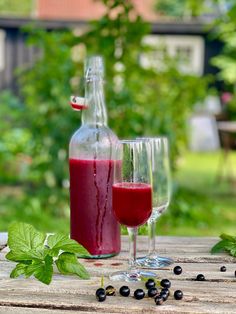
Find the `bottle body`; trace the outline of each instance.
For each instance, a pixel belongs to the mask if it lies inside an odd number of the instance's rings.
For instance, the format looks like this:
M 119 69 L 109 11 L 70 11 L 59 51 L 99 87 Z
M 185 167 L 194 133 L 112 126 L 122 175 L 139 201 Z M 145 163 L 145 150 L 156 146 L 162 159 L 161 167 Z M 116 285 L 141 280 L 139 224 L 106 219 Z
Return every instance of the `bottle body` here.
M 71 139 L 69 149 L 70 187 L 70 203 L 71 213 L 70 217 L 71 234 L 71 238 L 76 240 L 88 250 L 92 258 L 99 258 L 113 256 L 120 252 L 120 227 L 114 215 L 112 204 L 112 190 L 114 167 L 116 162 L 114 149 L 118 140 L 115 134 L 109 129 L 104 120 L 104 115 L 105 105 L 101 99 L 97 101 L 97 96 L 101 92 L 97 85 L 90 81 L 94 86 L 89 90 L 90 98 L 87 94 L 88 104 L 88 109 L 84 110 L 82 120 L 82 125 L 74 134 Z

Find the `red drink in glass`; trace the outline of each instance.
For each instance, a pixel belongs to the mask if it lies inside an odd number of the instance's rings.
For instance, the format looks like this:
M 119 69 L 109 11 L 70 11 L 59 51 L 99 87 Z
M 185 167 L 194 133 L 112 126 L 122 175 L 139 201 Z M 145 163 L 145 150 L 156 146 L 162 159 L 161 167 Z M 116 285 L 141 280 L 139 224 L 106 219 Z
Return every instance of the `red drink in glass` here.
M 120 223 L 125 225 L 129 227 L 136 227 L 143 224 L 147 221 L 151 214 L 152 208 L 152 190 L 151 185 L 144 183 L 137 183 L 123 182 L 114 184 L 112 188 L 113 198 L 113 209 L 117 218 Z
M 70 169 L 70 185 L 71 229 L 71 238 L 76 240 L 81 244 L 94 256 L 113 254 L 118 254 L 120 250 L 120 234 L 119 225 L 114 215 L 112 208 L 111 190 L 113 181 L 114 165 L 117 162 L 113 160 L 91 160 L 69 159 Z

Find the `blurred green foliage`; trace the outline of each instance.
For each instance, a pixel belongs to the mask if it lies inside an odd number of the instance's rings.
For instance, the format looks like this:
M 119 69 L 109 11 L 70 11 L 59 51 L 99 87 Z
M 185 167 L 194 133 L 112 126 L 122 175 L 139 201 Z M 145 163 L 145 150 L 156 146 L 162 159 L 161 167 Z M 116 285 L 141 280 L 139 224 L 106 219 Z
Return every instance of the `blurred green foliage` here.
M 205 4 L 206 0 L 197 0 L 199 1 L 193 0 L 181 0 L 177 1 L 173 0 L 156 0 L 155 7 L 156 11 L 168 16 L 181 18 L 179 17 L 194 17 L 198 16 L 203 12 L 206 10 Z
M 12 16 L 10 15 L 21 16 L 26 16 L 30 15 L 33 11 L 34 7 L 33 9 L 34 0 L 0 0 L 0 15 L 7 15 Z
M 104 56 L 106 67 L 106 101 L 110 118 L 109 125 L 117 134 L 120 138 L 124 138 L 145 135 L 155 135 L 166 134 L 170 140 L 172 166 L 176 169 L 177 161 L 185 145 L 186 137 L 186 120 L 194 104 L 204 98 L 207 92 L 208 79 L 181 73 L 178 69 L 178 60 L 171 58 L 167 55 L 163 55 L 164 68 L 142 67 L 142 53 L 151 58 L 154 49 L 144 44 L 143 38 L 150 32 L 149 25 L 141 20 L 139 16 L 135 15 L 131 1 L 113 0 L 102 0 L 107 9 L 103 17 L 98 21 L 94 21 L 83 30 L 76 31 L 64 30 L 49 32 L 31 27 L 24 30 L 30 34 L 28 43 L 40 47 L 41 55 L 32 68 L 25 68 L 18 71 L 24 105 L 18 104 L 18 100 L 8 94 L 3 95 L 5 105 L 0 107 L 0 114 L 7 115 L 6 124 L 0 125 L 0 130 L 4 135 L 0 142 L 1 149 L 5 150 L 0 164 L 4 165 L 12 159 L 12 164 L 16 164 L 16 160 L 20 159 L 16 169 L 12 169 L 2 166 L 2 182 L 10 181 L 15 184 L 19 181 L 13 177 L 18 175 L 20 182 L 24 182 L 24 190 L 20 198 L 20 205 L 24 204 L 22 211 L 22 219 L 36 221 L 40 216 L 47 217 L 51 215 L 56 219 L 47 223 L 43 229 L 49 227 L 53 230 L 64 228 L 65 224 L 55 225 L 60 221 L 68 221 L 69 213 L 68 170 L 67 154 L 69 140 L 72 134 L 80 126 L 80 116 L 70 109 L 69 100 L 71 94 L 83 92 L 83 65 L 85 56 L 89 54 L 100 54 Z M 5 205 L 14 207 L 13 213 L 20 206 L 12 201 Z M 15 103 L 15 110 L 8 110 L 11 102 Z M 14 144 L 10 151 L 7 147 L 11 141 Z M 7 157 L 6 150 L 11 155 Z
M 168 17 L 168 18 L 172 17 L 176 19 L 185 18 L 183 19 L 188 19 L 192 20 L 202 18 L 207 18 L 209 23 L 209 19 L 214 20 L 217 16 L 221 17 L 235 4 L 235 0 L 197 0 L 199 1 L 193 0 L 181 0 L 177 1 L 173 0 L 156 0 L 154 8 L 157 12 L 162 14 L 165 18 Z
M 216 36 L 224 43 L 224 47 L 221 55 L 217 56 L 212 59 L 212 63 L 220 69 L 219 75 L 218 75 L 220 79 L 224 80 L 225 84 L 231 84 L 235 85 L 236 83 L 236 24 L 236 2 L 231 7 L 225 14 L 225 15 L 218 18 L 213 26 L 216 26 Z
M 224 47 L 221 54 L 217 56 L 212 59 L 212 64 L 216 66 L 220 69 L 218 76 L 219 80 L 223 81 L 225 86 L 225 90 L 232 93 L 232 99 L 225 105 L 225 110 L 230 120 L 236 120 L 236 4 L 235 2 L 231 4 L 230 9 L 226 12 L 224 16 L 219 17 L 216 21 L 214 25 L 217 31 L 216 36 L 224 43 Z
M 26 114 L 26 107 L 19 99 L 14 96 L 8 91 L 5 91 L 0 94 L 0 112 L 2 119 L 1 118 L 0 131 L 1 136 L 0 143 L 0 183 L 10 183 L 12 182 L 17 183 L 24 182 L 25 176 L 30 162 L 30 158 L 29 156 L 32 150 L 31 136 L 30 131 L 26 122 L 24 118 Z

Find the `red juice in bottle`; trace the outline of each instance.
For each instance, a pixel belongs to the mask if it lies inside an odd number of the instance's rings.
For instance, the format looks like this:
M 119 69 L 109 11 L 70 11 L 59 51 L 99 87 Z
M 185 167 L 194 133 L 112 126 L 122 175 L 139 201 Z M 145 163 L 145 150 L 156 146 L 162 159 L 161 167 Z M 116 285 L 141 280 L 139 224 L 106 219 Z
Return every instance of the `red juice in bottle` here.
M 114 184 L 112 188 L 113 196 L 113 209 L 118 220 L 122 224 L 129 227 L 136 227 L 143 224 L 147 221 L 151 214 L 152 210 L 152 190 L 151 185 L 144 183 L 140 183 L 123 182 Z
M 70 191 L 71 213 L 71 238 L 75 239 L 86 248 L 92 255 L 97 256 L 113 254 L 118 254 L 120 250 L 120 230 L 112 208 L 112 187 L 114 167 L 115 160 L 88 160 L 70 159 Z

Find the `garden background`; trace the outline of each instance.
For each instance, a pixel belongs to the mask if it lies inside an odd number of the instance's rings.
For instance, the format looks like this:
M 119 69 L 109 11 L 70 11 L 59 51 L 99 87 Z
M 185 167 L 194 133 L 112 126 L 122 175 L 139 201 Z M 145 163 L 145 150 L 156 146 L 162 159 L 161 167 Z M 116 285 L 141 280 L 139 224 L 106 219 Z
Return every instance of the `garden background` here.
M 16 69 L 15 73 L 20 87 L 17 95 L 8 89 L 0 91 L 0 224 L 0 231 L 6 231 L 10 222 L 17 220 L 31 223 L 40 230 L 69 232 L 68 142 L 72 134 L 80 125 L 80 113 L 72 112 L 68 104 L 70 95 L 75 94 L 83 95 L 83 63 L 87 54 L 101 54 L 105 57 L 106 71 L 106 101 L 109 117 L 109 125 L 121 139 L 149 135 L 167 135 L 170 141 L 173 182 L 173 190 L 171 203 L 167 211 L 159 220 L 157 227 L 158 234 L 182 235 L 217 235 L 223 232 L 234 233 L 236 217 L 235 205 L 236 201 L 235 184 L 225 178 L 221 181 L 217 180 L 217 173 L 223 151 L 199 153 L 190 152 L 187 145 L 188 131 L 187 121 L 194 109 L 195 104 L 204 103 L 204 99 L 209 95 L 220 95 L 224 90 L 232 96 L 223 109 L 228 120 L 234 120 L 236 115 L 236 98 L 235 94 L 236 72 L 236 4 L 232 1 L 223 1 L 227 6 L 226 10 L 212 19 L 208 26 L 212 30 L 211 35 L 221 40 L 224 45 L 221 54 L 210 61 L 219 69 L 218 75 L 201 77 L 181 72 L 178 66 L 179 62 L 178 57 L 170 57 L 161 46 L 163 68 L 143 67 L 140 61 L 140 55 L 152 56 L 154 49 L 143 40 L 144 36 L 150 33 L 150 25 L 136 14 L 131 1 L 111 0 L 101 0 L 106 9 L 104 14 L 100 19 L 89 22 L 85 29 L 79 34 L 70 29 L 48 32 L 37 27 L 33 24 L 25 26 L 21 31 L 28 34 L 28 44 L 38 47 L 41 53 L 34 65 Z M 171 1 L 159 1 L 154 9 L 171 18 L 178 20 L 184 19 L 187 12 L 193 20 L 206 13 L 205 1 L 182 1 L 180 6 Z M 11 1 L 0 1 L 0 13 L 15 16 L 28 14 L 31 9 L 31 1 Z M 236 164 L 236 154 L 232 151 L 230 155 L 232 165 Z M 219 82 L 223 90 L 215 89 Z M 222 0 L 211 2 L 217 6 Z M 139 232 L 146 233 L 144 226 Z

